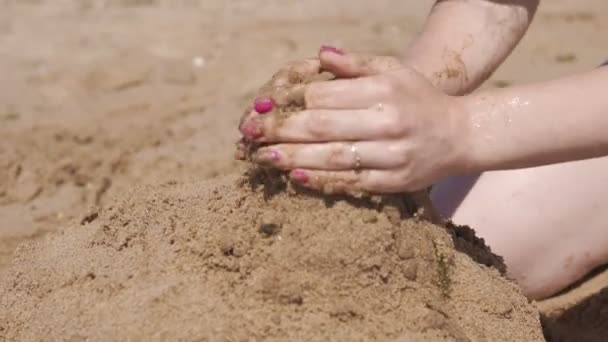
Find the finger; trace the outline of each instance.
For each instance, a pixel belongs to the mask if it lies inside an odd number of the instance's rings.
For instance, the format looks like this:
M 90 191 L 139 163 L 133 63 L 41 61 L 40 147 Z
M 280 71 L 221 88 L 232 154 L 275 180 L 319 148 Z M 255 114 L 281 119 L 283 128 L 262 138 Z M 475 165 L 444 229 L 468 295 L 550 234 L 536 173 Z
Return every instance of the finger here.
M 393 84 L 389 78 L 378 76 L 353 79 L 343 79 L 324 82 L 317 82 L 311 83 L 305 86 L 304 96 L 306 109 L 355 109 L 368 108 L 374 105 L 390 99 L 394 91 Z
M 390 169 L 402 166 L 407 162 L 404 149 L 404 144 L 399 141 L 366 141 L 353 143 L 342 142 L 319 144 L 279 144 L 259 149 L 253 157 L 253 161 L 260 164 L 285 170 L 300 169 L 331 170 L 351 170 L 360 168 L 369 169 Z
M 245 124 L 251 117 L 255 112 L 256 111 L 253 111 L 252 107 L 248 107 L 244 112 L 240 119 L 239 118 L 238 128 L 241 132 L 243 128 L 243 127 Z
M 294 108 L 302 109 L 306 107 L 305 97 L 306 85 L 301 83 L 299 84 L 290 85 L 283 87 L 274 89 L 271 95 L 272 102 L 279 108 L 284 110 L 288 110 Z
M 289 63 L 272 77 L 268 82 L 259 89 L 258 95 L 254 101 L 253 106 L 246 111 L 241 119 L 240 127 L 245 120 L 255 113 L 265 114 L 270 112 L 278 106 L 286 106 L 291 103 L 304 104 L 303 86 L 300 84 L 306 80 L 315 78 L 321 72 L 320 67 L 320 63 L 318 59 L 306 59 Z
M 346 53 L 338 49 L 327 47 L 322 47 L 319 53 L 319 57 L 321 69 L 331 73 L 340 78 L 352 78 L 368 76 L 378 74 L 386 71 L 403 67 L 401 63 L 397 58 L 389 56 L 375 56 L 353 53 Z
M 393 170 L 372 170 L 350 171 L 330 171 L 301 169 L 297 169 L 290 172 L 290 179 L 297 184 L 312 189 L 317 190 L 325 194 L 348 194 L 355 195 L 396 193 L 410 191 L 404 183 L 405 178 L 401 171 Z
M 267 113 L 278 107 L 321 108 L 329 108 L 344 109 L 365 107 L 372 104 L 377 98 L 377 92 L 385 89 L 376 84 L 353 84 L 345 81 L 327 82 L 308 82 L 316 80 L 323 69 L 340 77 L 359 77 L 377 74 L 400 66 L 400 62 L 395 57 L 372 56 L 357 54 L 344 54 L 340 50 L 330 47 L 322 47 L 320 54 L 320 59 L 307 59 L 290 63 L 276 74 L 260 91 L 260 95 L 253 104 L 257 113 Z M 370 96 L 352 96 L 356 94 Z M 245 114 L 246 118 L 252 114 Z M 306 87 L 304 83 L 309 83 Z
M 395 139 L 405 134 L 405 124 L 399 121 L 398 113 L 390 106 L 384 106 L 369 109 L 355 110 L 306 110 L 292 113 L 288 115 L 259 115 L 245 123 L 243 133 L 256 141 L 268 143 L 277 142 L 287 143 L 292 142 L 302 143 L 327 142 Z
M 385 77 L 370 77 L 368 78 L 324 81 L 305 84 L 296 84 L 274 89 L 267 97 L 259 97 L 254 102 L 255 112 L 262 114 L 268 113 L 275 109 L 289 110 L 308 109 L 354 109 L 367 108 L 382 101 L 388 100 L 393 92 L 392 83 Z
M 253 105 L 247 108 L 244 113 L 241 117 L 238 125 L 238 129 L 242 132 L 246 129 L 247 122 L 256 120 L 256 116 L 272 113 L 277 107 L 273 99 L 266 96 L 255 98 Z
M 278 109 L 286 110 L 298 108 L 302 110 L 305 106 L 305 84 L 295 84 L 277 88 L 273 88 L 272 91 L 266 93 L 255 98 L 252 106 L 248 108 L 242 118 L 242 121 L 254 114 L 266 114 Z
M 264 96 L 255 99 L 253 105 L 247 108 L 244 113 L 241 117 L 238 125 L 238 129 L 244 134 L 249 135 L 243 132 L 248 129 L 246 123 L 256 121 L 256 116 L 267 114 L 274 112 L 277 108 L 277 106 L 274 99 L 270 97 Z

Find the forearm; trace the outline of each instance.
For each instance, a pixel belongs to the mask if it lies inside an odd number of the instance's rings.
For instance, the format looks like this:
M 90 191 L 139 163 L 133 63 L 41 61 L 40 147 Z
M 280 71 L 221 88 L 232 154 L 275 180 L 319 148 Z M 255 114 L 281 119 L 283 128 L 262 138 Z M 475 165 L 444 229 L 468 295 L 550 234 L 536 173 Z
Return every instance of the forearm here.
M 451 95 L 460 95 L 468 93 L 480 86 L 498 67 L 511 52 L 524 35 L 534 16 L 539 0 L 440 0 L 435 3 L 422 32 L 410 45 L 403 57 L 404 62 L 416 69 L 429 79 L 436 86 Z
M 598 157 L 608 155 L 608 97 L 605 92 L 608 87 L 608 67 L 601 68 L 579 75 L 547 82 L 504 89 L 494 89 L 459 98 L 471 122 L 471 130 L 467 133 L 470 151 L 469 170 L 473 172 L 503 169 L 525 168 Z

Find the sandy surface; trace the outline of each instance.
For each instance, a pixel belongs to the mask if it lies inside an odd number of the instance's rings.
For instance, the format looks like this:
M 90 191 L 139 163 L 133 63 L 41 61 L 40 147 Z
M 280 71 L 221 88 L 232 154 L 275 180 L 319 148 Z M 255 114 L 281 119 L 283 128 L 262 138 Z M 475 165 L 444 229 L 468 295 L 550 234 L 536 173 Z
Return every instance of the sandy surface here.
M 287 3 L 277 0 L 257 1 L 181 0 L 17 1 L 1 0 L 0 20 L 0 132 L 3 137 L 0 147 L 0 278 L 19 243 L 34 239 L 47 239 L 47 232 L 59 232 L 97 211 L 97 207 L 110 207 L 121 194 L 136 186 L 205 180 L 237 170 L 232 158 L 236 123 L 246 102 L 261 84 L 285 61 L 313 55 L 321 43 L 332 43 L 349 49 L 388 54 L 397 54 L 420 27 L 430 1 L 333 1 L 329 6 L 324 0 Z M 528 36 L 507 62 L 485 86 L 491 86 L 545 79 L 593 67 L 606 59 L 608 42 L 608 3 L 598 0 L 577 1 L 545 1 Z M 606 302 L 606 297 L 596 293 L 608 284 L 605 274 L 601 274 L 561 297 L 539 304 L 552 318 L 547 319 L 548 334 L 556 340 L 592 340 L 607 335 L 606 313 L 598 303 Z
M 455 250 L 445 229 L 413 219 L 401 220 L 402 201 L 390 200 L 373 205 L 369 202 L 311 197 L 291 192 L 266 196 L 264 191 L 251 192 L 249 184 L 238 186 L 238 178 L 229 175 L 202 182 L 171 183 L 138 189 L 82 224 L 77 224 L 41 243 L 22 245 L 10 270 L 0 282 L 0 339 L 29 341 L 46 340 L 102 341 L 106 340 L 263 341 L 501 341 L 543 341 L 538 311 L 522 296 L 518 287 L 500 275 L 501 264 L 464 231 L 454 234 L 457 248 L 479 257 L 489 266 L 478 264 L 465 254 Z

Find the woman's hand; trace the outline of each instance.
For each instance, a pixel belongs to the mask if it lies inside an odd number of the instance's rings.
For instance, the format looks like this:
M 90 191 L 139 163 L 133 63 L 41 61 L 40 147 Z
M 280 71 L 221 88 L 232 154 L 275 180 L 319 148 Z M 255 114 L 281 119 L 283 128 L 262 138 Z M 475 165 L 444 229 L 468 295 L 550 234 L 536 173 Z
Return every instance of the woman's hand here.
M 294 103 L 302 105 L 304 100 L 302 84 L 321 78 L 321 73 L 325 71 L 330 72 L 335 78 L 352 78 L 370 75 L 402 67 L 398 59 L 388 56 L 375 56 L 351 53 L 345 56 L 343 51 L 334 47 L 322 46 L 319 53 L 319 58 L 314 58 L 299 60 L 288 63 L 283 67 L 265 84 L 261 87 L 252 106 L 246 109 L 239 122 L 239 130 L 243 130 L 243 123 L 259 114 L 266 114 L 280 107 L 286 107 Z M 237 143 L 237 151 L 236 158 L 240 160 L 247 159 L 247 143 L 245 137 Z M 342 59 L 336 60 L 333 55 L 343 55 Z
M 444 94 L 417 72 L 400 64 L 394 59 L 384 57 L 372 58 L 346 54 L 334 49 L 327 49 L 320 52 L 320 68 L 341 77 L 357 77 L 299 85 L 284 85 L 285 92 L 300 96 L 305 109 L 282 115 L 273 107 L 283 105 L 272 98 L 261 98 L 256 101 L 256 111 L 245 116 L 240 127 L 246 139 L 267 145 L 257 150 L 253 158 L 255 162 L 289 171 L 291 179 L 301 185 L 328 193 L 384 193 L 411 192 L 423 189 L 444 176 L 468 169 L 467 150 L 470 121 L 458 99 Z

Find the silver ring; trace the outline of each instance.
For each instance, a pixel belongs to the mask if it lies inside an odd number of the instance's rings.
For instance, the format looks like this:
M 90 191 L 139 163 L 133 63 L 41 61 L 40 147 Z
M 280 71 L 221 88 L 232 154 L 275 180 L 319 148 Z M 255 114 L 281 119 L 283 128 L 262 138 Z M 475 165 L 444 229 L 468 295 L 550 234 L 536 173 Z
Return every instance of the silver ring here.
M 361 159 L 357 149 L 354 143 L 352 143 L 350 149 L 354 156 L 355 162 L 355 168 L 358 169 L 361 167 Z

